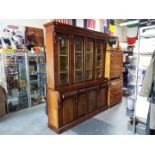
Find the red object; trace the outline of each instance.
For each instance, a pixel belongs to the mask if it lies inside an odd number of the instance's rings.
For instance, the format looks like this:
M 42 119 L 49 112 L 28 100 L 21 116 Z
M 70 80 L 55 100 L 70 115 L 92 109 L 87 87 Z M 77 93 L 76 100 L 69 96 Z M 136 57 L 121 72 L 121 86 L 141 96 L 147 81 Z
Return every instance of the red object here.
M 137 37 L 132 37 L 134 38 L 127 38 L 128 45 L 129 44 L 134 44 L 136 41 Z
M 90 28 L 91 26 L 91 19 L 88 19 L 87 22 L 87 27 Z
M 60 23 L 69 24 L 70 24 L 70 20 L 68 19 L 55 19 L 53 20 Z
M 96 20 L 92 19 L 88 19 L 87 22 L 87 28 L 90 28 L 95 29 L 96 27 Z

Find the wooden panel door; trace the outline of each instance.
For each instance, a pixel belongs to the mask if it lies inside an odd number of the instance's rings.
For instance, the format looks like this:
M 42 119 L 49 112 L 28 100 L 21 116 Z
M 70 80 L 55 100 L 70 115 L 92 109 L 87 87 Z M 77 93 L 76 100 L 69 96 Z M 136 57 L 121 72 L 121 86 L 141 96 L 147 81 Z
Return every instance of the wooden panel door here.
M 88 106 L 87 95 L 87 91 L 85 88 L 84 90 L 80 90 L 78 93 L 77 102 L 77 118 L 79 118 L 87 114 L 88 112 Z
M 111 55 L 111 60 L 110 64 L 111 62 L 110 66 L 111 64 L 110 71 L 110 76 L 111 78 L 120 77 L 122 75 L 123 69 L 123 54 L 119 52 L 112 52 Z
M 88 98 L 89 108 L 89 112 L 92 112 L 98 109 L 98 90 L 96 85 L 95 87 L 89 88 L 88 89 Z
M 75 107 L 76 96 L 75 94 L 77 93 L 71 92 L 71 94 L 67 93 L 68 94 L 63 94 L 62 97 L 64 99 L 61 99 L 61 103 L 59 104 L 61 104 L 60 121 L 62 123 L 59 123 L 63 126 L 73 121 L 74 121 L 75 115 L 74 109 Z
M 100 90 L 98 91 L 100 91 L 99 96 L 99 108 L 105 108 L 103 107 L 107 106 L 108 103 L 106 102 L 108 102 L 107 97 L 107 86 L 108 85 L 104 84 L 100 86 Z

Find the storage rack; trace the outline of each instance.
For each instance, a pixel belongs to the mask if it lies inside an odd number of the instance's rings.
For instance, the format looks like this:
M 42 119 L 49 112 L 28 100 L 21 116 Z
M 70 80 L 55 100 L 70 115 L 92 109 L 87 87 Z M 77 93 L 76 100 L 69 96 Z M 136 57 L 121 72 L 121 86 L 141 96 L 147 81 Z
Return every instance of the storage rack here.
M 32 54 L 28 53 L 27 56 L 28 71 L 27 72 L 29 73 L 28 76 L 29 81 L 28 85 L 30 92 L 30 105 L 35 105 L 40 103 L 44 101 L 43 99 L 45 98 L 46 82 L 46 76 L 45 68 L 46 66 L 44 54 Z
M 136 83 L 135 79 L 136 73 L 136 66 L 135 61 L 136 57 L 133 51 L 134 46 L 132 44 L 132 48 L 133 49 L 124 51 L 124 57 L 126 58 L 123 64 L 124 69 L 123 76 L 123 96 L 127 97 L 126 98 L 127 104 L 127 111 L 126 111 L 128 116 L 132 116 L 133 115 L 133 111 L 134 111 L 133 105 L 128 106 L 128 102 L 133 103 L 134 101 L 134 96 Z
M 33 97 L 30 95 L 32 94 L 31 89 L 32 84 L 30 78 L 30 70 L 29 61 L 30 57 L 32 57 L 36 58 L 37 62 L 36 63 L 36 70 L 35 70 L 37 78 L 38 101 L 37 104 L 44 102 L 46 97 L 46 80 L 45 65 L 46 67 L 45 57 L 44 53 L 39 53 L 35 54 L 16 52 L 0 52 L 0 62 L 1 75 L 0 77 L 3 81 L 5 83 L 8 96 L 7 108 L 7 112 L 9 113 L 15 111 L 25 108 L 33 106 L 32 99 Z
M 140 55 L 146 55 L 150 54 L 148 55 L 152 54 L 147 52 L 141 53 L 140 51 L 141 39 L 145 38 L 149 39 L 150 38 L 155 38 L 155 35 L 148 35 L 142 36 L 140 35 L 140 31 L 138 31 L 138 38 L 139 42 L 138 40 L 137 53 L 137 57 L 136 72 L 136 84 L 135 97 L 134 112 L 133 127 L 133 132 L 136 133 L 136 122 L 139 118 L 139 120 L 143 120 L 143 123 L 145 118 L 140 117 L 136 115 L 136 105 L 138 93 L 138 87 L 140 86 L 139 83 L 139 77 L 138 77 L 140 69 L 139 66 L 140 59 Z M 146 123 L 146 120 L 145 121 Z

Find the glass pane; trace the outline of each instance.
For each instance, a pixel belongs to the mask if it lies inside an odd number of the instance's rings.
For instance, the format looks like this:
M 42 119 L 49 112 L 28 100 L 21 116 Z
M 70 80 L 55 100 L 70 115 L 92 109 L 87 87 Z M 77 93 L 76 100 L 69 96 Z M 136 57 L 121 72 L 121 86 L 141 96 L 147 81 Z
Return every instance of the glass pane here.
M 83 63 L 82 65 L 83 61 L 82 60 L 83 56 L 82 53 L 76 53 L 75 58 L 75 69 L 78 70 L 76 69 L 80 70 L 78 69 L 82 70 Z
M 97 78 L 101 78 L 102 76 L 102 69 L 97 69 L 96 72 L 97 76 L 96 74 Z
M 58 46 L 59 62 L 59 71 L 60 77 L 59 81 L 61 85 L 69 83 L 69 39 L 65 36 L 61 35 L 63 36 L 58 36 L 57 40 L 58 42 Z
M 102 65 L 103 67 L 103 43 L 102 42 L 98 42 L 97 44 L 96 53 L 96 77 L 99 78 L 103 76 L 102 69 L 103 71 Z
M 102 67 L 102 55 L 97 55 L 97 67 Z
M 92 71 L 93 63 L 93 41 L 89 41 L 87 42 L 86 51 L 86 69 L 91 69 Z
M 82 81 L 83 77 L 83 42 L 82 38 L 76 38 L 75 41 L 75 46 L 74 44 L 75 52 L 74 50 L 75 54 L 75 62 L 74 66 L 75 74 L 74 72 L 75 78 L 75 82 L 79 82 Z
M 38 104 L 42 103 L 43 99 L 45 99 L 45 91 L 46 79 L 45 66 L 45 62 L 44 58 L 45 59 L 43 54 L 28 54 L 29 66 L 29 71 L 30 87 L 30 91 L 31 105 L 34 106 Z
M 92 70 L 87 70 L 86 73 L 86 80 L 91 80 L 92 78 Z
M 92 69 L 93 65 L 93 54 L 91 53 L 86 53 L 86 69 Z
M 9 112 L 15 111 L 28 107 L 28 100 L 27 85 L 26 70 L 26 65 L 25 54 L 17 53 L 19 54 L 11 53 L 7 53 L 5 54 L 4 55 L 4 69 L 6 78 L 8 94 L 8 108 Z
M 97 46 L 97 54 L 102 54 L 103 50 L 103 43 L 98 43 Z
M 93 42 L 94 41 L 90 40 L 88 42 L 87 40 L 86 49 L 86 80 L 91 80 L 92 78 L 93 63 Z
M 68 38 L 62 37 L 64 36 L 59 36 L 58 39 L 58 50 L 60 53 L 60 55 L 68 55 L 68 45 L 69 41 L 68 43 Z
M 68 73 L 60 73 L 60 82 L 62 85 L 68 83 Z
M 38 60 L 39 66 L 39 82 L 40 80 L 39 85 L 39 94 L 42 99 L 45 98 L 46 98 L 46 91 L 45 93 L 46 89 L 46 64 L 45 55 L 44 54 L 40 56 L 39 56 Z
M 81 53 L 83 52 L 83 40 L 80 38 L 76 38 L 75 41 L 75 49 L 77 54 L 78 52 Z
M 76 71 L 75 74 L 75 81 L 77 82 L 82 80 L 82 75 L 83 77 L 82 72 L 83 71 Z
M 60 56 L 60 71 L 66 71 L 67 73 L 68 69 L 68 57 L 66 56 Z

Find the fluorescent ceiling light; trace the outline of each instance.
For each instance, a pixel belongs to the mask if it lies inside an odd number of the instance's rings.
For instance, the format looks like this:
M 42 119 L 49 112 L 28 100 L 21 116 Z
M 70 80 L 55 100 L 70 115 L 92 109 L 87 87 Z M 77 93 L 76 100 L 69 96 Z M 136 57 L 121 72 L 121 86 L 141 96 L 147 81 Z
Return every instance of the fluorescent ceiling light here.
M 134 21 L 129 21 L 120 23 L 120 26 L 125 26 L 135 24 L 139 23 L 139 20 L 132 20 Z

